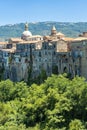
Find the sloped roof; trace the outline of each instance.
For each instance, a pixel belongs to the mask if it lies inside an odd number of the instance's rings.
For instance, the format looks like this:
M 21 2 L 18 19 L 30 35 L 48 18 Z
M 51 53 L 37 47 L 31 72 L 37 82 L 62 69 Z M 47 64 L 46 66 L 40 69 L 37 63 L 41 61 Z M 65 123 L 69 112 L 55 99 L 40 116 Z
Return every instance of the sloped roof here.
M 64 36 L 65 36 L 63 33 L 59 32 L 55 35 Z
M 62 39 L 62 40 L 67 41 L 73 41 L 74 39 L 75 38 L 65 37 L 63 38 Z
M 43 42 L 41 41 L 34 40 L 32 41 L 22 41 L 16 44 L 29 44 L 34 43 L 34 44 L 39 42 Z
M 16 48 L 14 47 L 10 49 L 2 49 L 0 50 L 4 51 L 12 53 L 15 52 Z
M 7 44 L 9 42 L 0 42 L 0 44 Z
M 87 37 L 78 37 L 74 39 L 74 43 L 76 41 L 82 41 L 87 40 Z
M 56 30 L 55 26 L 53 24 L 52 30 Z
M 19 42 L 24 41 L 20 38 L 12 38 L 8 39 L 11 40 L 13 42 Z

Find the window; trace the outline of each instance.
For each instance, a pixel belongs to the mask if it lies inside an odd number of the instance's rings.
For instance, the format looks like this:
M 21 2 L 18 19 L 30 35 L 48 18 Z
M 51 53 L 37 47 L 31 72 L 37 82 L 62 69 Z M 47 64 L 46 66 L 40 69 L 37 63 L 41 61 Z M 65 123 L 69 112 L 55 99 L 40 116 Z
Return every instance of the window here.
M 41 57 L 41 52 L 39 52 L 39 57 Z
M 55 50 L 53 54 L 56 55 L 56 54 Z
M 55 43 L 54 45 L 54 49 L 56 47 Z
M 21 58 L 19 58 L 19 62 L 21 62 Z
M 41 58 L 39 58 L 39 62 L 41 62 Z
M 47 55 L 47 51 L 45 51 L 45 55 Z
M 47 44 L 45 42 L 44 47 L 44 49 L 47 49 Z

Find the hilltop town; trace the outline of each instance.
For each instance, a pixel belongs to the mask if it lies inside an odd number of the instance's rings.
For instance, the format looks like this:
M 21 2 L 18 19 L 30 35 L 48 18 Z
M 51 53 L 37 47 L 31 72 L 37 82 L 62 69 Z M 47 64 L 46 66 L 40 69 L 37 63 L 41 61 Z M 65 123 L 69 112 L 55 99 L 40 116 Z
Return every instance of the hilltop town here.
M 21 33 L 19 38 L 10 38 L 8 41 L 4 42 L 0 42 L 0 77 L 2 77 L 2 74 L 4 79 L 9 79 L 15 82 L 16 81 L 20 81 L 22 80 L 27 81 L 29 76 L 29 72 L 31 74 L 32 78 L 36 78 L 41 72 L 43 70 L 45 71 L 47 76 L 50 76 L 52 73 L 57 74 L 68 73 L 72 79 L 74 77 L 77 75 L 80 76 L 84 76 L 87 80 L 87 72 L 86 68 L 87 64 L 87 32 L 83 32 L 76 38 L 67 37 L 61 32 L 57 32 L 57 30 L 55 26 L 54 25 L 50 31 L 50 35 L 43 36 L 39 35 L 33 35 L 28 29 L 28 23 L 26 23 L 24 32 L 22 34 Z

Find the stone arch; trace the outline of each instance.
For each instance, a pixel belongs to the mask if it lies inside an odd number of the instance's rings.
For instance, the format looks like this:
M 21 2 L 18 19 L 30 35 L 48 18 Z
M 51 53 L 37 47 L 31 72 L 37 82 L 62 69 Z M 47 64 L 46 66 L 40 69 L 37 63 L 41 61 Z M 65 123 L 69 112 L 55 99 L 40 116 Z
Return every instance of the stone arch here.
M 53 66 L 52 67 L 52 73 L 54 74 L 58 74 L 58 67 L 59 66 L 55 65 Z
M 65 66 L 63 69 L 63 73 L 67 73 L 68 71 L 67 67 Z

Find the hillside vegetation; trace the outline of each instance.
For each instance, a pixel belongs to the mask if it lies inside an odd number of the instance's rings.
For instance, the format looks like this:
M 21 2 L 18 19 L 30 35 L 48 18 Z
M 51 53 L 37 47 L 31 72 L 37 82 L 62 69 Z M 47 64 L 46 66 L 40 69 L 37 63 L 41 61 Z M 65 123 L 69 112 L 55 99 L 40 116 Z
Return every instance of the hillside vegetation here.
M 32 33 L 33 35 L 35 34 L 46 35 L 50 34 L 50 31 L 53 25 L 55 25 L 55 26 L 57 30 L 58 31 L 63 33 L 67 36 L 72 37 L 76 37 L 81 33 L 85 31 L 87 31 L 87 22 L 72 23 L 68 22 L 39 22 L 35 23 L 29 23 L 29 29 Z M 5 38 L 6 39 L 10 37 L 20 37 L 22 33 L 24 30 L 24 23 L 22 23 L 18 24 L 10 25 L 0 26 L 0 40 L 1 38 L 3 39 Z
M 27 84 L 23 82 L 14 83 L 9 80 L 3 81 L 0 82 L 0 130 L 86 130 L 87 128 L 87 83 L 84 78 L 78 77 L 73 78 L 75 79 L 69 80 L 65 74 L 63 75 L 53 75 L 50 77 L 48 77 L 46 81 L 42 84 L 41 85 L 33 84 L 31 86 L 27 86 Z

